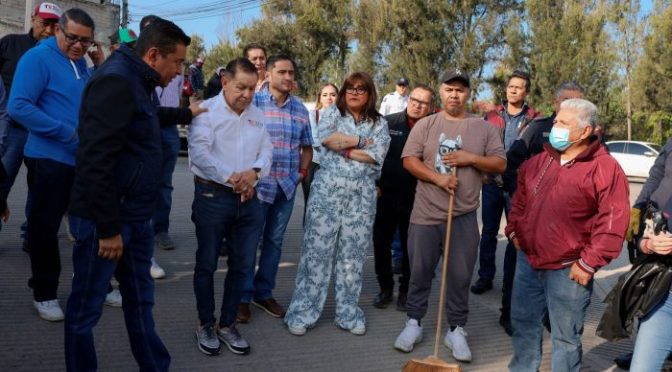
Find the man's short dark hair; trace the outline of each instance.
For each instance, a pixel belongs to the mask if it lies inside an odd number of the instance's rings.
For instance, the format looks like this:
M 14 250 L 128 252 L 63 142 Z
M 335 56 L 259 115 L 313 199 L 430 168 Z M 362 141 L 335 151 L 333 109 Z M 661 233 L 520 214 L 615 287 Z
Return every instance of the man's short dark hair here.
M 522 79 L 525 81 L 525 88 L 526 92 L 529 92 L 531 87 L 531 81 L 530 74 L 524 71 L 520 70 L 514 70 L 512 74 L 509 77 L 507 81 L 507 86 L 513 78 L 517 78 Z
M 172 22 L 164 19 L 160 19 L 154 21 L 145 27 L 138 38 L 135 47 L 136 53 L 141 56 L 145 55 L 149 49 L 154 47 L 158 49 L 160 54 L 164 57 L 171 53 L 174 53 L 178 44 L 183 44 L 185 47 L 189 45 L 191 41 L 190 37 L 185 34 L 182 29 Z
M 248 59 L 248 52 L 251 50 L 255 49 L 259 49 L 263 51 L 264 52 L 264 56 L 268 57 L 267 51 L 265 47 L 258 43 L 250 43 L 245 46 L 245 47 L 243 51 L 243 56 Z
M 90 15 L 83 10 L 79 8 L 71 8 L 64 12 L 60 18 L 58 22 L 61 30 L 65 30 L 68 22 L 70 20 L 78 24 L 89 28 L 93 31 L 95 31 L 95 25 L 94 21 L 90 16 Z
M 432 103 L 435 99 L 435 95 L 436 96 L 435 92 L 429 85 L 423 84 L 417 84 L 413 89 L 413 90 L 417 89 L 421 89 L 426 91 L 430 93 L 431 95 L 431 99 Z
M 583 96 L 584 92 L 584 88 L 582 86 L 575 82 L 571 81 L 567 81 L 560 84 L 555 93 L 555 99 L 560 98 L 560 97 L 564 91 L 575 91 L 581 93 Z
M 269 71 L 273 68 L 276 62 L 281 61 L 287 61 L 291 62 L 294 69 L 297 69 L 295 61 L 290 57 L 290 56 L 282 54 L 278 54 L 280 55 L 275 55 L 268 58 L 266 65 L 266 70 Z
M 255 65 L 246 58 L 237 58 L 230 61 L 223 70 L 229 76 L 233 77 L 239 72 L 250 73 L 256 75 L 257 71 Z
M 163 18 L 157 16 L 152 14 L 153 15 L 148 15 L 143 17 L 140 22 L 139 24 L 139 28 L 141 32 L 142 32 L 145 27 L 154 22 L 158 20 L 163 20 Z

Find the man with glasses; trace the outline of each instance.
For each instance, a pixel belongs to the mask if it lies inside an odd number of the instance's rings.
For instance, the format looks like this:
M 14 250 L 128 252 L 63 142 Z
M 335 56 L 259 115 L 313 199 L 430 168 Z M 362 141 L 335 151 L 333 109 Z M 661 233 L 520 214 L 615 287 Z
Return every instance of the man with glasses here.
M 18 64 L 8 106 L 9 114 L 29 131 L 24 151 L 25 161 L 28 168 L 28 187 L 32 200 L 28 218 L 27 242 L 31 261 L 32 276 L 28 285 L 33 289 L 34 305 L 42 319 L 59 322 L 65 317 L 57 299 L 58 284 L 61 268 L 57 234 L 61 220 L 67 208 L 74 175 L 75 155 L 78 143 L 77 132 L 81 95 L 90 75 L 83 57 L 88 49 L 94 42 L 94 21 L 84 10 L 73 8 L 64 13 L 56 26 L 55 37 L 47 39 L 24 54 Z
M 62 14 L 62 10 L 55 4 L 45 2 L 36 6 L 31 19 L 31 30 L 25 34 L 12 34 L 4 36 L 0 41 L 0 73 L 5 92 L 9 96 L 17 64 L 25 52 L 36 45 L 38 41 L 53 35 L 57 21 Z M 28 134 L 25 128 L 10 118 L 0 124 L 0 153 L 7 175 L 0 183 L 0 198 L 7 199 L 23 160 L 23 150 Z M 25 211 L 27 216 L 29 212 L 30 198 L 29 194 Z M 23 237 L 25 240 L 25 230 L 28 225 L 24 223 L 21 228 Z M 24 240 L 24 249 L 26 249 L 26 244 Z
M 410 217 L 413 206 L 417 181 L 403 166 L 401 159 L 401 153 L 411 130 L 417 121 L 431 113 L 433 108 L 434 92 L 431 88 L 425 85 L 419 85 L 410 93 L 408 106 L 403 111 L 384 117 L 387 122 L 391 139 L 390 147 L 384 161 L 380 178 L 377 182 L 378 195 L 376 216 L 373 229 L 375 268 L 380 290 L 373 303 L 376 308 L 386 308 L 393 298 L 394 281 L 392 268 L 391 245 L 396 231 L 399 230 L 402 258 L 402 271 L 399 280 L 399 292 L 397 300 L 397 310 L 406 312 L 406 302 L 410 272 L 407 248 L 407 235 Z

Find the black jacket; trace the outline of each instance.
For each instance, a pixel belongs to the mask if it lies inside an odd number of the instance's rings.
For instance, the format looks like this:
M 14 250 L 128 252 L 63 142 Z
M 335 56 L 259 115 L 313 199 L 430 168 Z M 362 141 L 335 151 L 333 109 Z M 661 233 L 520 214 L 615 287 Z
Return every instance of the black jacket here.
M 155 88 L 159 83 L 159 74 L 151 68 L 131 49 L 124 45 L 112 54 L 104 64 L 98 68 L 84 90 L 80 112 L 79 135 L 80 141 L 77 153 L 75 178 L 72 189 L 70 204 L 70 214 L 94 220 L 99 238 L 111 237 L 119 233 L 122 223 L 148 221 L 152 216 L 161 177 L 162 155 L 160 121 L 176 123 L 181 119 L 167 116 L 180 114 L 180 110 L 159 109 Z
M 516 141 L 515 140 L 507 153 L 507 166 L 505 171 L 502 175 L 504 189 L 511 195 L 515 192 L 517 181 L 517 177 L 518 171 L 523 162 L 535 155 L 542 152 L 544 144 L 549 142 L 549 135 L 552 128 L 555 117 L 555 112 L 551 116 L 544 118 L 537 119 L 531 122 L 526 129 Z
M 645 316 L 668 295 L 672 281 L 672 258 L 667 256 L 649 255 L 640 264 L 636 264 L 629 272 L 620 277 L 616 285 L 604 300 L 607 306 L 596 330 L 597 335 L 610 341 L 628 338 L 631 333 L 634 320 Z
M 28 50 L 37 44 L 37 40 L 32 37 L 32 28 L 27 34 L 13 34 L 7 35 L 0 39 L 0 73 L 7 95 L 9 95 L 16 67 L 21 56 Z
M 208 99 L 213 97 L 219 94 L 222 89 L 221 79 L 219 75 L 215 72 L 208 82 L 205 88 L 204 93 L 204 99 Z
M 411 203 L 414 198 L 417 181 L 415 177 L 408 172 L 403 166 L 401 155 L 411 130 L 408 124 L 408 119 L 406 115 L 406 110 L 385 116 L 388 126 L 391 142 L 382 167 L 381 176 L 377 183 L 381 190 L 382 196 L 393 196 L 397 198 L 410 199 Z
M 0 162 L 0 182 L 4 183 L 7 179 L 7 175 L 4 166 L 2 162 Z M 0 198 L 0 215 L 7 207 L 7 202 L 6 198 Z

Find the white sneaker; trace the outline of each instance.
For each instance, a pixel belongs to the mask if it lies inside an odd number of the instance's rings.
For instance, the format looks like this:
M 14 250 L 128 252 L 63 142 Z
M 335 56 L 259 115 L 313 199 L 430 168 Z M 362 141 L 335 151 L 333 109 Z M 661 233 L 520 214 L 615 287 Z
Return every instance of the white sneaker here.
M 365 324 L 362 323 L 355 326 L 355 327 L 349 330 L 351 334 L 360 336 L 365 334 L 366 332 L 366 328 Z
M 42 302 L 33 301 L 34 306 L 37 310 L 40 317 L 43 319 L 54 322 L 64 320 L 64 314 L 61 308 L 57 299 L 53 299 L 55 300 L 41 301 Z
M 165 270 L 158 265 L 154 257 L 152 257 L 151 262 L 150 274 L 152 278 L 156 279 L 160 279 L 165 278 L 166 274 Z
M 453 357 L 457 360 L 463 362 L 472 362 L 472 355 L 466 339 L 467 334 L 463 327 L 457 326 L 454 331 L 448 330 L 444 339 L 444 345 L 452 350 Z
M 122 305 L 122 297 L 119 290 L 117 289 L 113 289 L 113 291 L 109 292 L 106 296 L 104 304 L 108 306 L 115 307 L 121 307 Z
M 397 338 L 394 344 L 394 347 L 399 350 L 407 353 L 413 351 L 414 345 L 422 341 L 423 335 L 423 329 L 421 325 L 419 325 L 417 320 L 412 318 L 408 318 L 405 327 Z
M 307 328 L 302 326 L 292 326 L 288 325 L 288 331 L 293 335 L 298 336 L 302 336 L 306 334 L 307 330 Z

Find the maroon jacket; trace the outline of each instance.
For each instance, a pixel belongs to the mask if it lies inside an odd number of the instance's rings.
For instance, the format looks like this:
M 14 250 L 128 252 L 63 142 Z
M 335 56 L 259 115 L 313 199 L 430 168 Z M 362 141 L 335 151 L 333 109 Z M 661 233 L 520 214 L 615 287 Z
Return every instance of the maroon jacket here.
M 510 239 L 517 238 L 522 250 L 527 254 L 530 265 L 536 269 L 560 269 L 578 261 L 580 268 L 591 274 L 620 255 L 626 229 L 629 222 L 629 188 L 626 176 L 616 161 L 608 152 L 600 140 L 594 137 L 589 147 L 573 160 L 561 166 L 559 153 L 546 143 L 543 151 L 523 164 L 518 174 L 518 188 L 513 198 L 505 233 Z
M 502 134 L 502 139 L 504 130 L 506 124 L 504 118 L 504 112 L 506 109 L 505 105 L 500 104 L 493 110 L 486 113 L 483 119 L 487 121 L 491 124 L 500 129 Z M 532 107 L 528 105 L 526 108 L 525 118 L 523 122 L 518 130 L 520 134 L 533 120 L 542 114 L 536 111 Z

